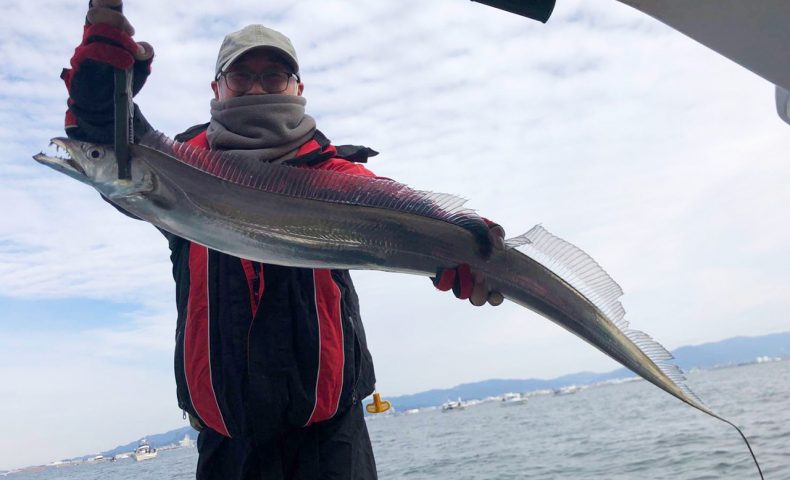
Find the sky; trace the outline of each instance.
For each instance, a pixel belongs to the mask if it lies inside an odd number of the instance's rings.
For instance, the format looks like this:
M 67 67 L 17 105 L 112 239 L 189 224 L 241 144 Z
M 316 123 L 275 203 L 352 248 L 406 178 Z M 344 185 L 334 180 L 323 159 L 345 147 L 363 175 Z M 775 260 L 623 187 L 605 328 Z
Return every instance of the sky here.
M 140 39 L 151 42 L 156 52 L 152 75 L 136 100 L 152 125 L 171 136 L 209 118 L 210 87 L 217 50 L 224 35 L 249 23 L 262 23 L 288 34 L 298 51 L 308 111 L 333 142 L 369 145 L 382 153 L 367 165 L 373 171 L 420 189 L 453 193 L 470 199 L 468 205 L 517 236 L 537 224 L 587 251 L 622 287 L 627 319 L 670 349 L 734 337 L 790 331 L 790 228 L 786 221 L 790 196 L 789 127 L 775 115 L 773 85 L 686 37 L 615 1 L 562 0 L 546 25 L 464 0 L 337 1 L 305 0 L 299 2 L 242 0 L 174 2 L 129 0 L 124 8 Z M 50 137 L 61 136 L 67 91 L 58 76 L 81 37 L 85 0 L 7 0 L 0 21 L 0 209 L 0 471 L 95 452 L 185 424 L 176 403 L 172 361 L 176 312 L 167 243 L 152 226 L 120 215 L 93 190 L 33 161 L 30 156 L 46 148 Z M 580 371 L 610 371 L 618 366 L 597 350 L 552 323 L 514 304 L 476 308 L 434 288 L 427 278 L 379 272 L 353 272 L 381 394 L 386 397 L 494 378 L 547 378 Z

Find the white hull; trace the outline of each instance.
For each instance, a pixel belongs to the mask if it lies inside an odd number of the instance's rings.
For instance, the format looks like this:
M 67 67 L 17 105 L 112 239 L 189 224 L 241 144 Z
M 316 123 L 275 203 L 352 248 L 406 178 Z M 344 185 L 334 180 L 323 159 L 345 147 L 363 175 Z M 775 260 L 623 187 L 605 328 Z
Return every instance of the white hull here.
M 464 410 L 466 406 L 466 405 L 459 400 L 458 402 L 451 401 L 447 402 L 441 406 L 442 412 L 445 412 L 459 410 Z
M 456 411 L 465 410 L 465 407 L 463 406 L 459 407 L 454 407 L 444 408 L 443 407 L 442 412 Z
M 145 460 L 154 458 L 157 456 L 157 452 L 153 452 L 151 453 L 144 453 L 138 454 L 136 453 L 132 455 L 135 460 L 139 462 Z

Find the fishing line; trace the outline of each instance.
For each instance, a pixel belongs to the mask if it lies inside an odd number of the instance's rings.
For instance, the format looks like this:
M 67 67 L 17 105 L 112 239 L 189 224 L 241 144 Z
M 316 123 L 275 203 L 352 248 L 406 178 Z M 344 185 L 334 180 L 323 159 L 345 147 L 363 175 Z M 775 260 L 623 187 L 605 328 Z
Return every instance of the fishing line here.
M 761 480 L 765 480 L 760 466 L 757 459 L 747 438 L 740 428 L 730 421 L 718 416 L 712 415 L 716 418 L 726 423 L 735 428 L 742 438 L 746 445 L 757 469 L 760 476 Z

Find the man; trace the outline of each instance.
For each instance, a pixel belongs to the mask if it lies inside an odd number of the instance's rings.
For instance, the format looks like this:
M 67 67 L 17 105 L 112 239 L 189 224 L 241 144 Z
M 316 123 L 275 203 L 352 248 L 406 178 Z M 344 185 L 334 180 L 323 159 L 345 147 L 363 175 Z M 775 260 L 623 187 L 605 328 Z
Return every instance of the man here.
M 197 479 L 260 479 L 376 478 L 375 463 L 360 401 L 373 392 L 375 377 L 351 277 L 347 271 L 308 269 L 262 264 L 220 253 L 163 231 L 170 245 L 178 314 L 176 333 L 175 371 L 178 403 L 199 431 Z M 377 153 L 365 147 L 335 146 L 316 129 L 315 120 L 305 113 L 304 88 L 296 53 L 288 37 L 261 25 L 250 25 L 225 37 L 216 62 L 210 123 L 190 128 L 175 139 L 200 148 L 229 151 L 261 161 L 285 163 L 304 168 L 332 169 L 355 175 L 374 175 L 358 163 Z M 66 131 L 70 137 L 98 143 L 112 143 L 113 120 L 112 77 L 113 68 L 131 68 L 134 73 L 133 92 L 140 91 L 149 73 L 154 51 L 149 44 L 132 40 L 134 30 L 121 11 L 121 0 L 93 0 L 89 8 L 82 42 L 62 76 L 69 91 Z M 438 272 L 433 284 L 477 305 L 502 303 L 501 294 L 489 291 L 484 279 L 463 266 Z M 151 128 L 135 106 L 134 126 L 137 137 Z M 502 229 L 492 224 L 492 235 L 501 243 Z

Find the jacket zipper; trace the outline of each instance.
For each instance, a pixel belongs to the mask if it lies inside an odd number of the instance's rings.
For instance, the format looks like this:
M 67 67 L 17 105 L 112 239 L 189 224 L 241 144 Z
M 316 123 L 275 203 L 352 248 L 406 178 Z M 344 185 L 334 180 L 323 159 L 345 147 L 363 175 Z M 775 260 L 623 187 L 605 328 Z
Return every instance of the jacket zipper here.
M 358 354 L 355 350 L 355 361 L 358 361 L 359 366 L 355 368 L 355 375 L 354 382 L 352 386 L 351 397 L 352 395 L 352 405 L 355 406 L 359 400 L 357 397 L 357 388 L 361 375 L 362 359 L 357 357 L 361 357 L 362 353 L 362 348 L 361 343 L 357 334 L 353 326 L 353 319 L 350 315 L 348 318 L 350 322 L 351 329 L 354 335 L 354 340 L 357 348 Z

